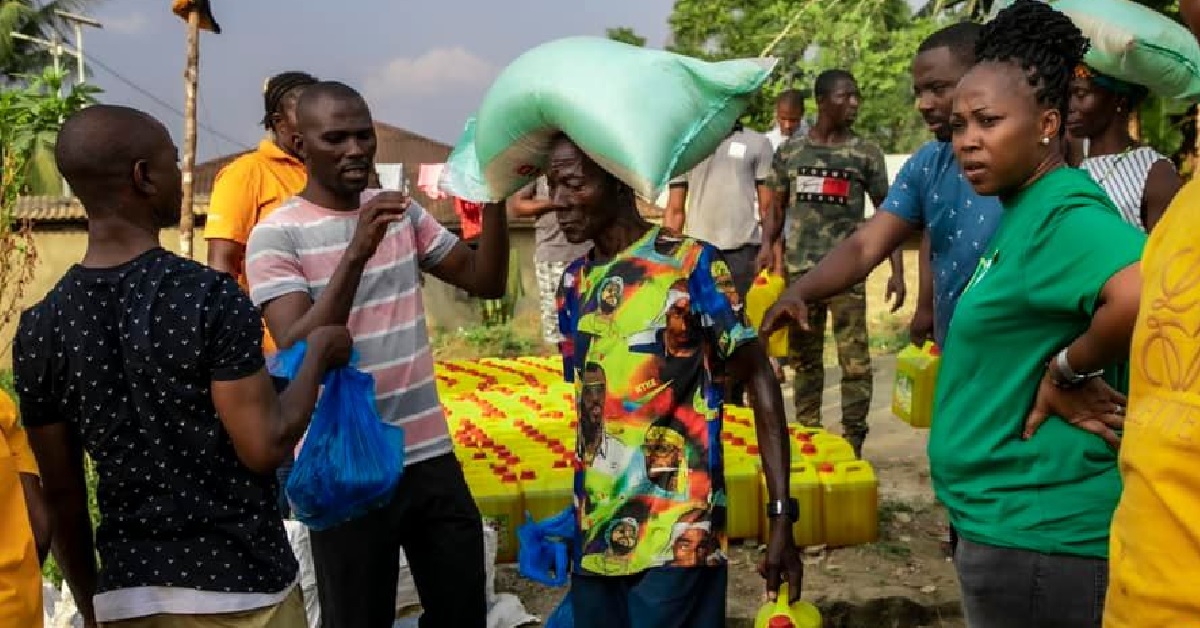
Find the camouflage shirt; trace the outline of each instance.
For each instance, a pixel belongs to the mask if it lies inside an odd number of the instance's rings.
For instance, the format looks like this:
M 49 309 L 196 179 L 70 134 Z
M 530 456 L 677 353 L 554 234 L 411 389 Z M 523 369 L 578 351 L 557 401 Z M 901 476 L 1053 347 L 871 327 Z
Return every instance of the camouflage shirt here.
M 776 153 L 768 183 L 777 195 L 782 195 L 786 219 L 787 272 L 792 276 L 811 269 L 841 241 L 851 235 L 864 219 L 866 194 L 881 201 L 887 196 L 888 184 L 884 155 L 878 145 L 853 135 L 845 143 L 835 146 L 817 145 L 805 135 L 795 135 L 781 146 Z

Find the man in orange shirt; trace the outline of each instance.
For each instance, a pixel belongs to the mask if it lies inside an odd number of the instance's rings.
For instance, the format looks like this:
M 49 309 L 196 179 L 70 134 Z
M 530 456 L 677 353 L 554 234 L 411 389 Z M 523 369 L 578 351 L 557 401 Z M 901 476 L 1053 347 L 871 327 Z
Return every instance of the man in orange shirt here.
M 227 165 L 218 173 L 210 199 L 204 236 L 208 241 L 208 263 L 212 268 L 234 275 L 245 290 L 245 248 L 251 231 L 256 224 L 286 200 L 297 194 L 306 184 L 306 169 L 293 145 L 296 132 L 295 105 L 304 88 L 317 82 L 316 77 L 300 72 L 287 72 L 269 78 L 264 91 L 265 114 L 263 123 L 273 138 L 263 140 L 255 150 L 240 157 Z M 275 349 L 274 343 L 264 329 L 264 351 L 271 354 Z
M 0 392 L 0 625 L 40 628 L 43 622 L 41 564 L 50 546 L 50 528 L 42 497 L 38 469 L 24 431 L 18 421 L 15 405 L 7 394 Z

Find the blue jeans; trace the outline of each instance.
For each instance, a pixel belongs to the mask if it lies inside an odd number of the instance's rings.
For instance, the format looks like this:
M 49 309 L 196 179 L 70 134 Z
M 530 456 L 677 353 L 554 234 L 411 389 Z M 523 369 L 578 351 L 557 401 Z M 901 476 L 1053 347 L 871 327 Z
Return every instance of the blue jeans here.
M 1108 560 L 1101 559 L 1049 554 L 978 544 L 960 537 L 957 544 L 955 563 L 962 591 L 964 610 L 969 628 L 1101 628 L 1103 609 L 1108 582 Z
M 724 628 L 726 620 L 727 565 L 716 567 L 698 567 L 690 568 L 668 567 L 652 568 L 640 574 L 629 576 L 605 576 L 573 575 L 570 593 L 575 628 Z

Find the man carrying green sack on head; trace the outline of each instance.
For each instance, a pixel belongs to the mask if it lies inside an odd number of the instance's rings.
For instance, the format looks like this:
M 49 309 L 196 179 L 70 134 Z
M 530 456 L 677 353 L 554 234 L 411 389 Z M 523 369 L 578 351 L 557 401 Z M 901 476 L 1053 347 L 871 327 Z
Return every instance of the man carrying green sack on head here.
M 566 135 L 552 142 L 549 167 L 550 201 L 564 235 L 571 243 L 595 242 L 593 250 L 567 267 L 557 296 L 566 373 L 575 383 L 579 422 L 575 500 L 578 520 L 577 561 L 570 594 L 576 628 L 719 628 L 725 625 L 727 572 L 726 499 L 720 437 L 726 376 L 744 383 L 751 392 L 768 489 L 767 514 L 771 529 L 763 571 L 772 596 L 786 576 L 790 591 L 798 598 L 803 570 L 790 528 L 798 515 L 797 501 L 788 498 L 789 451 L 781 391 L 763 347 L 748 324 L 728 266 L 715 246 L 654 226 L 639 215 L 632 188 L 593 161 Z

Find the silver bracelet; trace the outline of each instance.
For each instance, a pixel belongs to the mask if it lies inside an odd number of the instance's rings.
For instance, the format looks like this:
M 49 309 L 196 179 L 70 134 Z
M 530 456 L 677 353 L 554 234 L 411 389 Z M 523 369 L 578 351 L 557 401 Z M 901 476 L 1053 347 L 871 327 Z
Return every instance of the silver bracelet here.
M 1070 388 L 1079 386 L 1089 380 L 1100 376 L 1104 373 L 1103 369 L 1088 373 L 1080 374 L 1075 372 L 1070 365 L 1067 356 L 1068 350 L 1064 347 L 1055 357 L 1052 362 L 1054 368 L 1052 369 L 1056 377 L 1052 377 L 1056 386 L 1064 388 Z

